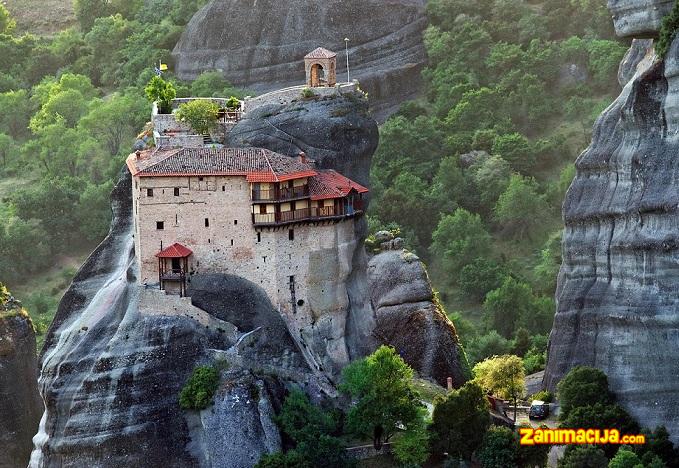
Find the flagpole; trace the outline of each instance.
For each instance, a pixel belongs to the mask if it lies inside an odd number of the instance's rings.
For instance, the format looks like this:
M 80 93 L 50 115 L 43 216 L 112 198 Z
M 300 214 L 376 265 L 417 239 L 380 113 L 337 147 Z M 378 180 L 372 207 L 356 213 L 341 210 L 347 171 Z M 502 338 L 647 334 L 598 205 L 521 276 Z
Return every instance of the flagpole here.
M 347 83 L 350 83 L 350 76 L 349 61 L 348 46 L 349 38 L 345 38 L 345 50 L 346 54 L 347 74 Z

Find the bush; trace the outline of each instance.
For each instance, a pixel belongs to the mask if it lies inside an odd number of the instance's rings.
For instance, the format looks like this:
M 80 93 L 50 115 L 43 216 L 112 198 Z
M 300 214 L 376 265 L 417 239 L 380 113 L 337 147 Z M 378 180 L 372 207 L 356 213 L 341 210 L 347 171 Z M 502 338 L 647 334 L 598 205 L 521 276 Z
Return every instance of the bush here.
M 606 405 L 610 404 L 613 400 L 613 396 L 609 389 L 607 377 L 605 373 L 598 369 L 584 366 L 576 366 L 570 371 L 558 385 L 558 393 L 561 406 L 561 419 L 567 418 L 570 412 L 578 408 L 594 405 L 598 403 Z
M 172 100 L 176 98 L 176 90 L 173 84 L 164 80 L 164 79 L 158 76 L 154 76 L 149 82 L 145 89 L 145 92 L 148 98 L 152 102 L 156 102 L 158 106 L 158 111 L 163 114 L 168 114 L 172 112 Z
M 676 2 L 671 12 L 663 18 L 660 32 L 660 36 L 655 48 L 657 55 L 662 59 L 664 59 L 679 29 L 679 3 Z
M 607 468 L 609 462 L 603 450 L 595 446 L 588 445 L 586 446 L 570 446 L 566 451 L 563 459 L 559 461 L 558 468 Z
M 307 87 L 304 87 L 301 93 L 302 98 L 309 99 L 315 97 L 316 95 L 311 88 Z
M 515 433 L 511 429 L 504 427 L 491 427 L 485 435 L 483 442 L 478 452 L 477 457 L 481 464 L 485 468 L 495 468 L 499 467 L 508 468 L 517 468 L 517 438 Z
M 212 404 L 212 400 L 219 385 L 219 373 L 214 367 L 208 366 L 200 366 L 195 369 L 187 383 L 181 391 L 179 401 L 181 408 L 185 410 L 201 410 L 205 409 Z
M 176 114 L 178 120 L 189 124 L 194 131 L 199 135 L 203 135 L 207 134 L 217 126 L 219 109 L 218 105 L 211 101 L 202 99 L 188 102 L 189 103 L 181 104 Z
M 414 428 L 404 433 L 394 441 L 393 445 L 394 455 L 402 467 L 420 467 L 429 457 L 429 435 L 424 425 Z
M 531 399 L 534 400 L 543 401 L 547 403 L 551 403 L 554 399 L 554 395 L 549 391 L 545 390 L 542 390 L 532 395 Z

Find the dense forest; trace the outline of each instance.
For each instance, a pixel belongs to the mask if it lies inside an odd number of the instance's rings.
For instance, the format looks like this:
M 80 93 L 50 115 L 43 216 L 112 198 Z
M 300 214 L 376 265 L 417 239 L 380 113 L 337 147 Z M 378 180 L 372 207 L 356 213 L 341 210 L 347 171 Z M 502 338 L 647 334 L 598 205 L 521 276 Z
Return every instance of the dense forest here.
M 381 128 L 381 141 L 372 169 L 371 230 L 400 229 L 411 249 L 427 262 L 441 298 L 457 326 L 472 364 L 492 355 L 513 352 L 523 356 L 527 372 L 541 368 L 554 308 L 553 296 L 560 257 L 560 204 L 574 173 L 573 160 L 586 145 L 593 119 L 617 91 L 615 74 L 626 45 L 614 39 L 604 2 L 594 0 L 529 2 L 521 0 L 429 0 L 430 24 L 424 37 L 429 59 L 422 99 L 406 103 Z M 5 281 L 31 312 L 40 335 L 46 332 L 60 297 L 78 265 L 107 232 L 110 218 L 108 195 L 137 134 L 144 128 L 150 110 L 143 91 L 160 60 L 173 66 L 170 53 L 188 21 L 205 0 L 75 0 L 76 26 L 47 37 L 17 32 L 10 11 L 0 5 L 0 229 L 0 270 Z M 190 84 L 178 80 L 168 73 L 179 96 L 240 95 L 217 72 L 207 72 Z
M 424 73 L 426 88 L 421 99 L 407 103 L 381 127 L 381 142 L 372 167 L 373 200 L 370 221 L 372 230 L 399 229 L 411 248 L 429 265 L 430 274 L 460 335 L 472 365 L 491 355 L 513 353 L 523 356 L 527 373 L 544 367 L 544 352 L 555 309 L 554 295 L 561 252 L 561 203 L 574 174 L 574 160 L 589 142 L 593 121 L 619 91 L 615 73 L 628 45 L 615 39 L 605 2 L 593 0 L 529 2 L 517 0 L 429 0 L 427 7 L 431 23 L 424 36 L 430 62 Z
M 30 311 L 40 338 L 49 326 L 59 299 L 82 260 L 107 233 L 110 220 L 109 194 L 137 135 L 148 121 L 150 108 L 143 91 L 159 61 L 171 64 L 171 51 L 189 19 L 205 2 L 172 0 L 133 1 L 75 0 L 75 11 L 79 25 L 49 37 L 17 32 L 10 12 L 0 4 L 0 175 L 0 269 L 3 279 Z M 192 83 L 179 82 L 170 75 L 179 97 L 239 94 L 217 72 L 204 74 Z

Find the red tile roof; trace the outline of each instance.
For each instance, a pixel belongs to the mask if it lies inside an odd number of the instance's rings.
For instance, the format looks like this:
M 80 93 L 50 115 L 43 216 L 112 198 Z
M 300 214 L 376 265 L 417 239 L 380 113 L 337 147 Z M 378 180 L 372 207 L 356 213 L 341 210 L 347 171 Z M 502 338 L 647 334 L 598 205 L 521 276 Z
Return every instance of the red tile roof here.
M 337 54 L 324 48 L 319 47 L 305 56 L 305 59 L 321 59 L 334 58 Z
M 319 172 L 319 174 L 309 179 L 309 189 L 312 200 L 317 200 L 346 197 L 353 190 L 359 193 L 367 193 L 368 189 L 346 177 L 333 170 L 325 170 Z
M 179 243 L 176 243 L 171 246 L 163 250 L 156 255 L 156 257 L 161 258 L 183 258 L 188 257 L 194 253 L 191 250 Z
M 310 165 L 266 149 L 254 148 L 224 148 L 220 149 L 200 148 L 167 149 L 162 148 L 143 152 L 138 156 L 134 154 L 130 155 L 127 160 L 128 167 L 133 175 L 143 177 L 198 176 L 245 176 L 249 182 L 278 182 L 313 176 L 318 173 Z

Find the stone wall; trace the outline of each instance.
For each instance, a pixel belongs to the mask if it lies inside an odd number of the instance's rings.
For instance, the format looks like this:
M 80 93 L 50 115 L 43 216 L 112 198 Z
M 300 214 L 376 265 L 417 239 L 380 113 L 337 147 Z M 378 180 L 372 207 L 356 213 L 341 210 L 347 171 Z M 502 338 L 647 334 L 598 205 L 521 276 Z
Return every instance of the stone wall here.
M 190 274 L 223 273 L 240 276 L 262 287 L 286 321 L 291 333 L 314 369 L 336 373 L 350 360 L 344 337 L 346 316 L 350 307 L 347 284 L 355 251 L 362 247 L 355 237 L 353 220 L 327 222 L 271 228 L 255 228 L 252 221 L 249 186 L 244 177 L 189 177 L 163 178 L 135 178 L 134 188 L 135 240 L 142 281 L 158 283 L 158 262 L 154 254 L 178 241 L 194 251 L 189 263 Z M 164 222 L 164 230 L 158 230 L 156 222 Z M 149 188 L 154 189 L 152 198 L 146 193 Z M 174 188 L 179 188 L 180 196 L 174 196 Z M 294 282 L 294 296 L 291 286 Z
M 282 89 L 268 93 L 252 98 L 246 98 L 244 107 L 246 112 L 250 112 L 258 108 L 269 104 L 286 105 L 303 99 L 302 92 L 307 86 L 303 85 Z M 358 81 L 350 83 L 337 84 L 335 87 L 323 87 L 309 88 L 317 97 L 326 97 L 336 95 L 341 95 L 354 92 L 358 87 Z

